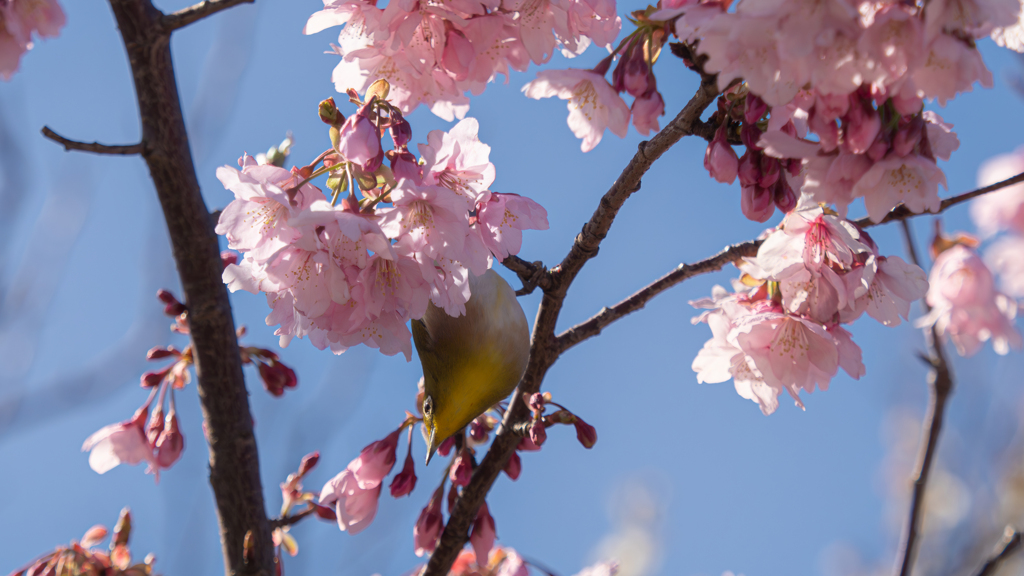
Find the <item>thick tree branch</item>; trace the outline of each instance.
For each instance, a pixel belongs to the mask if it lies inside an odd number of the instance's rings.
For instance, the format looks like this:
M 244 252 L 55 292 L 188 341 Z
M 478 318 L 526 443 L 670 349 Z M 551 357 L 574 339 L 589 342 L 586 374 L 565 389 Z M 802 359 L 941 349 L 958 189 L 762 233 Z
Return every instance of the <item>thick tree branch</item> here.
M 58 134 L 48 127 L 44 126 L 41 131 L 43 136 L 63 146 L 66 151 L 76 150 L 109 155 L 137 155 L 143 153 L 143 143 L 139 143 L 128 145 L 105 145 L 97 142 L 89 143 L 81 142 L 68 139 Z
M 992 554 L 975 574 L 975 576 L 991 576 L 995 574 L 1000 564 L 1020 547 L 1021 543 L 1021 532 L 1011 526 L 1007 526 L 1004 532 L 1003 537 Z
M 692 264 L 680 264 L 677 268 L 658 279 L 612 307 L 603 309 L 589 319 L 568 329 L 558 336 L 558 343 L 562 352 L 587 339 L 599 335 L 604 327 L 629 314 L 643 308 L 649 300 L 668 289 L 691 277 L 719 270 L 726 265 L 737 261 L 742 258 L 755 256 L 761 243 L 756 239 L 732 245 L 715 255 Z M 1024 173 L 994 184 L 942 200 L 939 213 L 968 200 L 1024 181 Z M 853 222 L 861 228 L 867 228 L 895 221 L 903 221 L 917 216 L 928 215 L 933 213 L 913 213 L 901 205 L 892 211 L 879 223 L 875 223 L 866 217 Z
M 275 573 L 273 544 L 264 505 L 256 443 L 227 290 L 222 281 L 218 242 L 197 179 L 179 101 L 164 15 L 147 0 L 110 0 L 131 66 L 142 126 L 143 157 L 149 168 L 165 218 L 187 306 L 198 380 L 197 390 L 202 405 L 210 454 L 210 481 L 217 505 L 226 573 L 271 576 Z M 254 534 L 247 564 L 243 559 L 243 544 L 246 532 Z M 207 2 L 212 6 L 225 7 L 230 2 Z
M 909 576 L 912 572 L 916 554 L 921 519 L 923 515 L 926 490 L 944 419 L 946 403 L 953 389 L 953 380 L 937 328 L 933 325 L 926 333 L 927 337 L 928 355 L 925 359 L 931 366 L 928 381 L 930 390 L 928 407 L 923 426 L 922 442 L 919 450 L 908 515 L 895 571 L 900 576 Z M 920 266 L 909 221 L 904 219 L 901 224 L 909 256 L 912 263 Z M 928 311 L 929 305 L 922 300 L 922 306 Z
M 696 94 L 676 117 L 649 141 L 642 142 L 633 158 L 601 199 L 595 212 L 577 236 L 569 252 L 562 262 L 549 271 L 550 282 L 544 293 L 534 326 L 529 363 L 507 411 L 501 428 L 488 451 L 474 472 L 470 484 L 464 489 L 449 518 L 436 549 L 426 566 L 425 576 L 442 576 L 447 574 L 457 555 L 466 542 L 471 524 L 492 485 L 520 440 L 512 431 L 512 425 L 526 418 L 528 410 L 521 395 L 537 392 L 547 371 L 560 355 L 560 349 L 554 331 L 565 296 L 573 280 L 588 260 L 596 256 L 601 242 L 606 237 L 619 210 L 627 199 L 640 188 L 642 177 L 654 162 L 682 137 L 693 133 L 693 128 L 706 108 L 714 101 L 718 94 L 714 77 L 702 77 L 702 82 Z
M 204 0 L 196 4 L 178 11 L 163 16 L 160 23 L 163 33 L 167 34 L 221 11 L 243 3 L 253 3 L 255 0 Z

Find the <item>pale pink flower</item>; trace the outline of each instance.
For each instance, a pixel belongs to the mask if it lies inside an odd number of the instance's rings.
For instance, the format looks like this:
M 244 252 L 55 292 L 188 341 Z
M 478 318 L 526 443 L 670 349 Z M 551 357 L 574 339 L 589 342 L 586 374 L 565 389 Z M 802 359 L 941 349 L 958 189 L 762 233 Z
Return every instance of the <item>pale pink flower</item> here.
M 854 201 L 853 188 L 874 164 L 866 155 L 855 154 L 841 151 L 838 155 L 819 156 L 805 163 L 805 179 L 801 191 L 811 202 L 833 204 L 839 216 L 845 218 L 850 204 Z
M 985 251 L 985 262 L 999 277 L 1001 289 L 1011 296 L 1018 298 L 1024 297 L 1024 237 L 1009 235 L 1001 238 L 995 242 Z
M 497 193 L 486 191 L 480 198 L 477 208 L 477 222 L 472 229 L 478 233 L 484 244 L 499 261 L 518 253 L 522 244 L 522 231 L 528 229 L 545 230 L 549 227 L 546 210 L 531 199 L 511 193 Z
M 825 212 L 820 206 L 789 212 L 777 230 L 768 235 L 757 254 L 757 263 L 768 276 L 776 280 L 783 278 L 793 269 L 804 267 L 820 273 L 823 269 L 838 270 L 848 270 L 853 264 L 855 255 L 869 250 L 868 246 L 860 241 L 860 232 L 854 225 L 839 217 Z
M 505 557 L 499 566 L 495 576 L 529 576 L 529 570 L 527 564 L 519 553 L 513 549 L 504 546 L 503 550 Z
M 419 186 L 403 178 L 389 194 L 392 201 L 392 207 L 378 210 L 380 227 L 388 237 L 397 240 L 408 236 L 408 250 L 423 254 L 430 259 L 445 257 L 458 258 L 462 255 L 464 242 L 468 229 L 468 213 L 464 199 L 450 189 L 439 186 Z
M 95 472 L 102 474 L 121 464 L 135 465 L 144 461 L 149 464 L 149 469 L 154 471 L 159 469 L 153 454 L 153 449 L 146 436 L 146 424 L 149 408 L 144 406 L 137 411 L 130 421 L 105 426 L 88 437 L 83 444 L 82 451 L 90 451 L 89 465 Z
M 928 289 L 928 281 L 926 273 L 918 266 L 906 262 L 897 256 L 882 257 L 871 255 L 866 261 L 844 276 L 850 295 L 849 307 L 841 312 L 841 320 L 845 323 L 852 322 L 864 312 L 885 326 L 895 326 L 901 324 L 901 317 L 905 320 L 909 319 L 910 303 L 924 297 Z
M 948 161 L 954 151 L 958 149 L 960 145 L 960 141 L 954 132 L 952 132 L 953 125 L 944 122 L 942 118 L 936 113 L 930 110 L 922 111 L 922 117 L 925 122 L 925 128 L 929 143 L 930 150 L 936 158 Z
M 66 22 L 65 14 L 56 0 L 11 0 L 0 5 L 0 77 L 7 81 L 18 70 L 21 56 L 33 47 L 33 33 L 43 37 L 56 37 Z
M 1012 323 L 1018 309 L 1016 303 L 1005 295 L 996 291 L 992 274 L 974 251 L 962 245 L 957 245 L 942 252 L 935 260 L 929 279 L 930 285 L 926 299 L 932 309 L 930 313 L 917 321 L 919 327 L 934 326 L 940 334 L 951 339 L 961 356 L 972 356 L 985 341 L 992 340 L 994 350 L 1000 354 L 1006 354 L 1010 347 L 1020 348 L 1023 340 Z
M 352 471 L 359 488 L 364 490 L 377 487 L 390 472 L 396 461 L 396 453 L 398 438 L 403 428 L 399 428 L 383 439 L 374 442 L 365 447 L 357 458 L 348 465 L 348 469 Z
M 486 502 L 483 502 L 479 509 L 470 534 L 470 542 L 473 548 L 478 564 L 486 564 L 489 553 L 494 546 L 496 535 L 494 518 L 490 515 Z
M 858 50 L 876 63 L 883 76 L 876 81 L 880 84 L 892 85 L 923 64 L 925 59 L 924 27 L 919 17 L 902 4 L 888 4 L 874 14 L 871 24 L 865 29 L 859 39 Z
M 447 132 L 435 130 L 428 133 L 427 144 L 419 144 L 419 150 L 424 162 L 423 184 L 444 186 L 464 199 L 467 211 L 473 208 L 479 195 L 493 183 L 495 176 L 495 167 L 489 160 L 490 147 L 478 139 L 479 123 L 475 118 L 465 118 Z
M 423 508 L 414 527 L 414 540 L 415 554 L 420 557 L 428 553 L 432 553 L 436 547 L 437 541 L 443 527 L 442 505 L 442 493 L 443 487 L 439 487 L 432 496 L 427 506 Z
M 307 183 L 295 192 L 292 205 L 285 189 L 299 183 L 297 176 L 285 169 L 271 165 L 258 165 L 252 156 L 244 155 L 239 161 L 240 171 L 229 166 L 219 167 L 216 172 L 218 178 L 224 186 L 235 194 L 236 199 L 227 205 L 221 213 L 215 233 L 226 236 L 229 248 L 243 252 L 260 262 L 268 261 L 276 252 L 298 240 L 302 235 L 301 231 L 289 225 L 289 218 L 303 210 L 316 200 L 325 198 L 319 189 Z
M 660 129 L 658 119 L 660 116 L 664 115 L 664 102 L 659 91 L 654 90 L 648 94 L 635 98 L 630 108 L 633 124 L 638 133 L 645 136 Z
M 990 236 L 1001 230 L 1008 230 L 1024 235 L 1024 183 L 1019 183 L 979 197 L 971 201 L 970 211 L 972 219 L 983 236 Z M 978 171 L 977 182 L 979 187 L 987 186 L 1024 173 L 1024 145 L 1010 153 L 996 156 L 984 162 Z
M 347 468 L 326 483 L 320 493 L 319 504 L 323 506 L 334 506 L 340 530 L 347 531 L 354 536 L 365 529 L 373 520 L 377 512 L 379 497 L 382 488 L 379 483 L 374 488 L 362 489 L 355 475 L 351 468 Z
M 613 561 L 602 561 L 585 568 L 574 576 L 615 576 L 619 571 L 619 566 L 617 562 Z
M 959 93 L 971 91 L 973 83 L 978 82 L 982 87 L 989 88 L 993 87 L 993 78 L 991 72 L 987 69 L 977 48 L 947 34 L 939 34 L 930 44 L 924 64 L 912 72 L 914 85 L 924 97 L 938 99 L 939 103 L 944 106 Z
M 350 294 L 349 284 L 343 269 L 339 268 L 325 251 L 308 251 L 293 245 L 279 251 L 265 266 L 266 277 L 260 285 L 260 289 L 267 292 L 291 292 L 294 307 L 309 319 L 315 318 L 325 313 L 332 302 L 343 304 L 348 301 Z
M 855 185 L 852 190 L 854 197 L 863 196 L 869 217 L 875 222 L 881 221 L 887 213 L 902 202 L 912 213 L 937 212 L 940 207 L 940 199 L 938 195 L 938 184 L 946 185 L 946 177 L 933 161 L 916 155 L 911 155 L 903 157 L 890 156 L 873 165 Z
M 388 258 L 386 254 L 376 253 L 368 259 L 366 268 L 360 271 L 355 281 L 351 283 L 351 297 L 354 302 L 353 317 L 364 314 L 366 318 L 373 319 L 389 313 L 397 313 L 407 318 L 420 318 L 426 309 L 429 296 L 429 289 L 420 271 L 418 262 L 407 253 L 397 253 L 394 258 Z
M 623 100 L 607 81 L 604 76 L 589 70 L 568 69 L 566 70 L 545 70 L 538 73 L 537 78 L 523 87 L 523 91 L 527 97 L 538 99 L 555 96 L 568 102 L 569 115 L 566 121 L 576 137 L 582 139 L 581 150 L 587 152 L 593 149 L 600 141 L 606 128 L 620 137 L 626 137 L 630 115 L 630 111 Z

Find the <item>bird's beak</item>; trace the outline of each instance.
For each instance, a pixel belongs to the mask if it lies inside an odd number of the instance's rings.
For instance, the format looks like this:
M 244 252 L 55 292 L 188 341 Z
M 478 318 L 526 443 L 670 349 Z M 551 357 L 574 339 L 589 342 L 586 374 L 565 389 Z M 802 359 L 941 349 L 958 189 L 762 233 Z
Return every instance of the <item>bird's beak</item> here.
M 429 464 L 438 446 L 436 442 L 436 428 L 432 428 L 429 433 L 427 446 L 426 465 L 430 465 Z

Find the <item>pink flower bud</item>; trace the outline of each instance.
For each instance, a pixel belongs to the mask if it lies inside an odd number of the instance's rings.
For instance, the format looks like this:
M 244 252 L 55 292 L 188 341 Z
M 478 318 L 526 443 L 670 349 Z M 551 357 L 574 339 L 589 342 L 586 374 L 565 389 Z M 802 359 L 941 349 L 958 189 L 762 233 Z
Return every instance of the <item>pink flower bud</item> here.
M 454 436 L 450 436 L 450 437 L 443 441 L 440 445 L 437 450 L 437 454 L 443 457 L 447 457 L 449 454 L 454 444 Z
M 336 149 L 349 161 L 356 163 L 364 168 L 376 159 L 381 152 L 380 139 L 380 133 L 368 117 L 370 106 L 374 99 L 365 105 L 354 115 L 349 117 L 342 126 L 339 133 L 339 141 Z
M 148 441 L 151 446 L 155 446 L 165 426 L 165 416 L 162 407 L 158 405 L 154 410 L 150 418 L 146 427 L 146 436 Z
M 750 124 L 755 124 L 764 116 L 767 111 L 767 104 L 759 97 L 752 93 L 748 93 L 746 97 L 744 116 L 745 123 Z
M 481 504 L 474 523 L 470 537 L 470 541 L 475 553 L 477 564 L 480 566 L 487 566 L 489 553 L 493 549 L 496 536 L 494 518 L 490 515 L 486 501 Z
M 131 516 L 129 507 L 124 507 L 121 511 L 117 522 L 115 525 L 111 544 L 114 546 L 119 545 L 126 545 L 129 540 L 131 529 Z
M 529 406 L 533 411 L 538 412 L 543 412 L 545 405 L 545 400 L 543 394 L 538 392 L 533 394 L 529 399 Z
M 762 188 L 771 188 L 778 180 L 781 172 L 778 160 L 766 155 L 762 155 L 760 161 L 760 173 L 757 184 Z
M 520 475 L 522 468 L 521 458 L 517 452 L 513 452 L 503 470 L 509 477 L 513 481 L 517 480 Z
M 441 487 L 433 495 L 427 506 L 423 508 L 414 528 L 414 550 L 416 555 L 421 557 L 427 553 L 432 553 L 435 549 L 437 541 L 443 527 L 443 522 L 441 506 Z
M 738 176 L 740 181 L 741 187 L 746 187 L 756 185 L 760 175 L 760 159 L 761 153 L 754 151 L 748 149 L 739 161 L 738 170 Z
M 590 449 L 594 446 L 597 440 L 597 436 L 596 429 L 581 419 L 577 417 L 574 423 L 578 440 L 585 448 Z
M 703 166 L 716 181 L 726 184 L 732 184 L 736 179 L 739 167 L 739 160 L 734 149 L 727 141 L 726 137 L 727 123 L 723 123 L 716 132 L 715 136 L 707 147 Z
M 108 531 L 103 525 L 94 525 L 84 534 L 79 544 L 84 548 L 90 548 L 100 543 L 107 535 Z
M 162 290 L 158 290 L 157 297 L 165 304 L 164 313 L 169 316 L 174 317 L 180 315 L 186 311 L 186 307 L 169 291 L 161 289 Z
M 777 182 L 773 190 L 773 198 L 776 206 L 782 212 L 787 213 L 795 208 L 797 204 L 797 198 L 794 192 L 785 178 L 780 178 Z
M 756 185 L 742 188 L 741 195 L 741 209 L 745 217 L 753 221 L 760 222 L 765 222 L 771 217 L 775 210 L 774 200 L 772 192 Z
M 358 458 L 349 464 L 359 488 L 366 490 L 377 487 L 390 472 L 396 461 L 396 453 L 398 438 L 403 429 L 399 428 L 383 439 L 371 443 L 362 450 Z
M 340 126 L 345 121 L 345 117 L 340 113 L 332 96 L 331 98 L 321 101 L 318 107 L 318 114 L 321 120 L 326 124 L 334 126 Z
M 315 514 L 322 519 L 330 521 L 337 521 L 337 516 L 335 512 L 332 508 L 326 506 L 322 506 L 314 503 L 315 510 Z
M 847 150 L 856 154 L 865 153 L 877 137 L 881 129 L 881 120 L 877 112 L 867 104 L 855 100 L 856 96 L 851 94 L 851 102 L 850 109 L 845 119 L 844 126 L 844 144 Z
M 417 480 L 415 472 L 415 467 L 410 451 L 407 455 L 404 466 L 401 472 L 394 477 L 390 487 L 391 495 L 396 498 L 410 494 L 414 490 Z
M 533 442 L 533 440 L 529 436 L 525 436 L 527 437 L 522 438 L 516 448 L 517 451 L 538 451 L 542 448 Z
M 317 465 L 320 455 L 318 450 L 303 457 L 302 459 L 297 473 L 300 478 L 305 475 Z
M 827 118 L 822 114 L 817 111 L 817 108 L 812 108 L 808 120 L 808 125 L 810 130 L 818 134 L 822 150 L 827 153 L 832 152 L 838 146 L 839 130 L 834 118 Z
M 456 457 L 449 471 L 449 478 L 453 485 L 460 486 L 468 486 L 473 472 L 472 459 L 471 455 L 466 451 L 462 451 Z
M 222 262 L 222 269 L 226 269 L 230 265 L 238 263 L 239 254 L 232 250 L 225 250 L 220 253 L 220 257 Z
M 534 421 L 530 429 L 529 436 L 532 442 L 537 446 L 542 446 L 546 439 L 546 428 L 544 423 L 541 419 L 536 421 Z
M 751 123 L 744 123 L 741 128 L 740 135 L 742 143 L 747 147 L 748 151 L 761 151 L 761 148 L 757 144 L 761 137 L 762 131 L 755 125 Z
M 894 153 L 900 156 L 905 156 L 913 152 L 921 140 L 925 125 L 922 117 L 918 116 L 912 119 L 909 123 L 898 130 L 893 138 L 892 147 Z
M 163 468 L 168 468 L 174 464 L 180 457 L 184 448 L 184 437 L 180 432 L 175 412 L 172 410 L 167 415 L 163 431 L 155 444 L 156 452 L 156 461 L 159 466 Z
M 622 86 L 630 95 L 638 98 L 647 93 L 651 86 L 651 78 L 653 75 L 644 55 L 644 51 L 642 45 L 638 42 L 634 47 L 631 54 L 622 60 L 618 67 L 623 67 L 624 71 L 622 75 Z
M 171 356 L 180 357 L 181 354 L 174 348 L 170 346 L 165 348 L 155 347 L 147 351 L 147 360 L 153 360 L 166 358 Z
M 265 389 L 274 396 L 278 397 L 282 396 L 286 388 L 294 388 L 297 384 L 297 378 L 295 372 L 287 366 L 277 361 L 272 361 L 258 364 L 258 371 L 263 382 Z
M 411 141 L 412 131 L 411 126 L 408 121 L 404 119 L 400 112 L 396 110 L 391 111 L 391 123 L 389 127 L 389 132 L 396 148 L 405 146 Z
M 470 437 L 476 444 L 486 442 L 490 430 L 481 420 L 479 417 L 470 423 Z

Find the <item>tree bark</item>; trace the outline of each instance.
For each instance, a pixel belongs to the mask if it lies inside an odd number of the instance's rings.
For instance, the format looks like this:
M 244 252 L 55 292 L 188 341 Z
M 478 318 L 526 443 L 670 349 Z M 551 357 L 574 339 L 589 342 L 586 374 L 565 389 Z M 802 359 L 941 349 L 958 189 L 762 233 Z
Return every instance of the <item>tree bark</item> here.
M 128 55 L 138 101 L 142 133 L 142 155 L 149 168 L 164 213 L 187 307 L 198 379 L 197 388 L 205 419 L 210 458 L 210 482 L 216 499 L 226 574 L 274 575 L 274 556 L 271 533 L 264 505 L 256 444 L 228 294 L 221 278 L 222 267 L 217 238 L 199 188 L 179 100 L 169 44 L 171 35 L 164 22 L 165 16 L 147 0 L 110 0 Z M 247 531 L 253 533 L 248 562 L 244 561 L 243 542 Z

